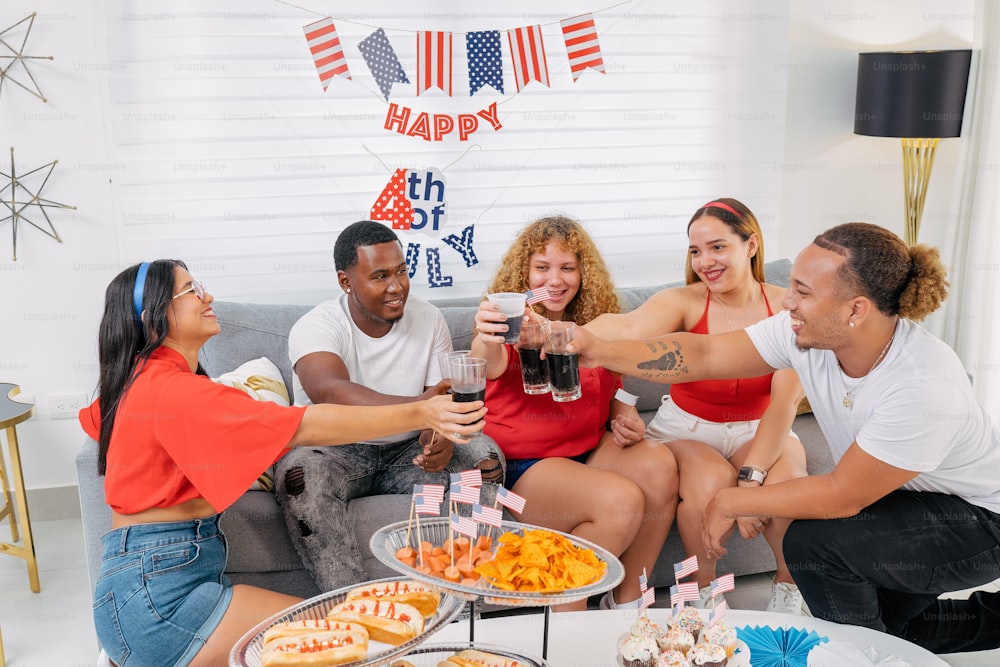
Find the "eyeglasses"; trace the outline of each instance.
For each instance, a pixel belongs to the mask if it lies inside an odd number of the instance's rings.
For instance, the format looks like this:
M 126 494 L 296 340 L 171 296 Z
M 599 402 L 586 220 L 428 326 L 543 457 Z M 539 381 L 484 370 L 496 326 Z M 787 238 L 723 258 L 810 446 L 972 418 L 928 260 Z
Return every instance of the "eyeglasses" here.
M 192 280 L 190 287 L 173 296 L 172 299 L 176 299 L 189 293 L 193 292 L 198 299 L 202 301 L 205 301 L 206 290 L 204 284 L 196 280 Z

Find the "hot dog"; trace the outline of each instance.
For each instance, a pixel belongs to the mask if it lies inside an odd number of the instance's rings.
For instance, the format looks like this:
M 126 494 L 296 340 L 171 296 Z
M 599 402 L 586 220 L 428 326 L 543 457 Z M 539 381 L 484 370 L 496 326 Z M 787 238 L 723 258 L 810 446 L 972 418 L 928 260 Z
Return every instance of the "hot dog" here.
M 354 631 L 323 631 L 315 630 L 308 633 L 287 637 L 275 637 L 270 641 L 265 643 L 260 655 L 262 667 L 325 667 L 363 660 L 367 654 L 367 635 Z
M 367 643 L 369 635 L 367 630 L 363 625 L 324 619 L 304 619 L 279 623 L 267 629 L 264 634 L 263 641 L 264 646 L 274 639 L 296 637 L 314 634 L 318 632 L 352 632 L 360 635 L 360 641 Z
M 405 603 L 379 600 L 351 600 L 336 606 L 328 612 L 326 619 L 361 624 L 367 628 L 371 640 L 378 641 L 396 646 L 412 639 L 423 630 L 423 617 L 417 609 Z
M 345 600 L 381 600 L 405 603 L 415 607 L 425 619 L 434 615 L 440 603 L 440 593 L 416 581 L 404 580 L 367 585 L 356 588 L 347 593 Z

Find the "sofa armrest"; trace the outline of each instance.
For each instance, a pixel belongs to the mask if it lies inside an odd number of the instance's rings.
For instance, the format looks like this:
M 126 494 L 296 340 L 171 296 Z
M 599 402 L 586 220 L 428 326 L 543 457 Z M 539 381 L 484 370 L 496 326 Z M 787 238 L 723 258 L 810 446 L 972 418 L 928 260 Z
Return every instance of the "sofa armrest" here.
M 103 551 L 101 536 L 111 529 L 111 511 L 106 502 L 104 490 L 104 478 L 98 474 L 97 461 L 98 443 L 90 438 L 86 438 L 80 451 L 75 459 L 77 471 L 84 539 L 88 571 L 92 591 L 94 590 L 101 563 Z

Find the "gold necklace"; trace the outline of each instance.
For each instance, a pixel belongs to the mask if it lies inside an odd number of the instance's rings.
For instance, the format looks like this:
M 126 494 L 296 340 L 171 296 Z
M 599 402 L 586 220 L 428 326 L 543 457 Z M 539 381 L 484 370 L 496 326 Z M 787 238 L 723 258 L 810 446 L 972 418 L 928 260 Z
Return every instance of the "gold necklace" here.
M 854 387 L 849 389 L 842 374 L 841 381 L 845 391 L 845 394 L 842 402 L 845 408 L 851 408 L 853 404 L 852 394 L 861 387 L 875 368 L 884 358 L 894 339 L 895 331 L 878 356 L 870 369 Z M 838 359 L 838 365 L 843 373 L 843 369 Z
M 746 327 L 737 327 L 734 323 L 725 304 L 718 296 L 713 293 L 714 300 L 721 305 L 727 320 L 729 323 L 732 331 L 735 331 Z M 760 287 L 759 283 L 755 283 L 755 288 L 753 292 L 751 301 L 748 307 L 752 309 L 756 299 L 756 295 Z

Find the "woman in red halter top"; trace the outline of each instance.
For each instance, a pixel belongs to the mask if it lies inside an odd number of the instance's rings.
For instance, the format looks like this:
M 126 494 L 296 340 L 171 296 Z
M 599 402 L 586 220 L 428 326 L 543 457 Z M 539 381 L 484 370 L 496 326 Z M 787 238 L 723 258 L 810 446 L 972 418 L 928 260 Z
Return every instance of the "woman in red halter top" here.
M 717 561 L 708 557 L 702 543 L 701 531 L 705 507 L 721 488 L 775 483 L 807 475 L 804 449 L 790 429 L 803 394 L 797 376 L 789 369 L 750 379 L 673 384 L 645 435 L 667 444 L 677 460 L 680 476 L 680 503 L 677 510 L 677 525 L 688 554 L 697 555 L 699 567 L 697 576 L 704 603 L 708 586 L 715 575 Z M 586 327 L 603 338 L 643 339 L 674 332 L 713 333 L 742 329 L 775 313 L 772 304 L 781 304 L 785 289 L 764 283 L 763 237 L 758 220 L 739 200 L 724 198 L 707 203 L 696 211 L 688 226 L 689 245 L 685 287 L 663 289 L 631 313 L 602 315 Z M 789 520 L 745 516 L 736 522 L 742 536 L 749 540 L 762 533 L 775 554 L 777 566 L 772 598 L 767 610 L 801 614 L 802 600 L 784 561 L 781 545 Z

